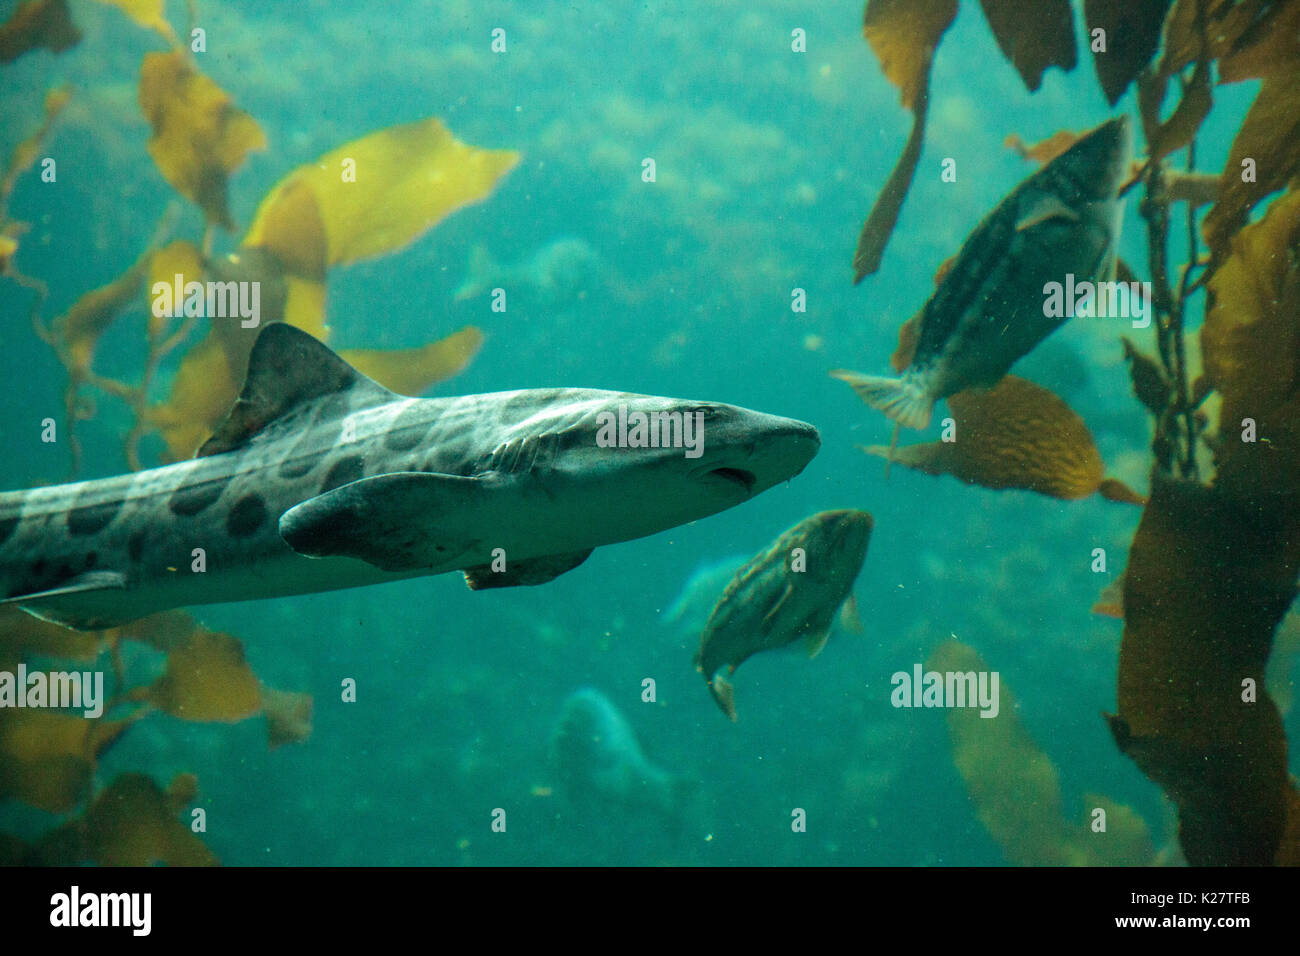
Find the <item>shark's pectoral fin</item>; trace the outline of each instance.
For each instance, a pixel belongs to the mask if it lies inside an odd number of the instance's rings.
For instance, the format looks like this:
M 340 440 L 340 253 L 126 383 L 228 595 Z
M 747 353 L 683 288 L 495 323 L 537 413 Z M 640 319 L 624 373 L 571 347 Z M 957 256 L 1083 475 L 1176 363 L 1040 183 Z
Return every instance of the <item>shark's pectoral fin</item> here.
M 123 589 L 126 582 L 124 575 L 110 571 L 92 571 L 80 575 L 52 588 L 12 595 L 0 601 L 0 604 L 22 604 L 65 596 L 109 589 Z
M 279 532 L 289 547 L 308 557 L 353 557 L 391 572 L 412 571 L 446 564 L 474 547 L 482 533 L 475 526 L 493 482 L 489 479 L 416 472 L 399 472 L 360 479 L 303 502 L 287 511 L 279 520 Z
M 116 601 L 115 593 L 125 589 L 127 579 L 120 572 L 100 570 L 87 572 L 66 581 L 53 588 L 10 595 L 0 601 L 0 605 L 13 604 L 37 618 L 80 630 L 93 630 L 116 625 L 132 618 L 114 610 L 112 606 Z
M 482 565 L 464 570 L 466 582 L 471 589 L 477 590 L 490 588 L 537 585 L 546 583 L 583 563 L 592 554 L 592 548 L 583 551 L 545 556 L 507 563 L 506 569 L 498 572 L 493 570 L 490 565 Z

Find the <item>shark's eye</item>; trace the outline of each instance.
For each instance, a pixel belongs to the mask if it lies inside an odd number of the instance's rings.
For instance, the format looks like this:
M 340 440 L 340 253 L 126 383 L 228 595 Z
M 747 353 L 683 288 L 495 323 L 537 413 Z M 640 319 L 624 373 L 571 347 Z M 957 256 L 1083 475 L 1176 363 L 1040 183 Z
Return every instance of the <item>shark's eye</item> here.
M 689 410 L 688 414 L 698 414 L 702 415 L 705 421 L 719 418 L 723 413 L 722 407 L 714 404 L 706 404 L 697 406 Z

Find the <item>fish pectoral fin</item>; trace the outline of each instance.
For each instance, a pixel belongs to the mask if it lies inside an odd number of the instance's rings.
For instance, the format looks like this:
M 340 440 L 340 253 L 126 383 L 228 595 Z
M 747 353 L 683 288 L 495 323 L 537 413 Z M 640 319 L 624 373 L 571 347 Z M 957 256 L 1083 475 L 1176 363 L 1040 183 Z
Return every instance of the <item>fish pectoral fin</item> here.
M 715 701 L 723 712 L 732 722 L 736 722 L 738 718 L 734 703 L 734 688 L 721 669 L 711 677 L 708 683 L 709 689 Z
M 851 592 L 839 609 L 838 616 L 840 626 L 851 633 L 856 634 L 864 634 L 864 629 L 855 595 Z
M 444 565 L 471 550 L 483 536 L 482 516 L 496 483 L 489 478 L 417 472 L 398 472 L 360 479 L 296 505 L 279 518 L 279 534 L 298 553 L 314 558 L 349 557 L 361 560 L 387 571 L 402 572 Z
M 0 601 L 0 604 L 23 604 L 71 595 L 111 589 L 123 589 L 126 585 L 126 577 L 119 572 L 99 570 L 84 573 L 53 588 L 12 595 Z
M 593 549 L 582 551 L 550 555 L 518 561 L 507 561 L 506 569 L 494 571 L 490 565 L 483 565 L 463 570 L 467 585 L 474 590 L 504 587 L 529 586 L 544 584 L 582 564 L 590 555 Z
M 830 627 L 823 630 L 811 632 L 805 636 L 805 646 L 807 650 L 808 658 L 812 659 L 818 656 L 827 644 L 830 634 Z
M 1029 207 L 1015 224 L 1015 229 L 1018 233 L 1052 219 L 1059 218 L 1074 222 L 1079 222 L 1079 214 L 1054 195 L 1044 194 L 1032 202 Z
M 763 618 L 761 624 L 763 631 L 769 630 L 777 615 L 783 605 L 793 592 L 793 585 L 787 584 L 785 588 Z

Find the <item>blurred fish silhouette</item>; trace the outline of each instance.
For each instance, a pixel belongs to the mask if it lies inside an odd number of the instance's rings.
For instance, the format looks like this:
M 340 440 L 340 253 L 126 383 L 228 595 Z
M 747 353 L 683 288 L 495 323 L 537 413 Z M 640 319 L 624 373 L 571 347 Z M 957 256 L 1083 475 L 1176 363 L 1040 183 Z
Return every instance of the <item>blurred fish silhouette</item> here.
M 1129 167 L 1133 136 L 1127 116 L 1121 116 L 1102 124 L 1015 188 L 971 233 L 921 312 L 915 352 L 900 379 L 890 379 L 837 369 L 830 374 L 850 384 L 863 400 L 904 427 L 928 427 L 935 401 L 971 387 L 988 388 L 996 384 L 1014 364 L 1067 319 L 1046 314 L 1044 286 L 1052 282 L 1064 283 L 1068 274 L 1078 282 L 1109 279 L 1114 268 L 1122 208 L 1119 193 Z
M 615 705 L 600 691 L 587 687 L 575 691 L 565 701 L 551 738 L 551 754 L 565 796 L 576 805 L 599 804 L 629 810 L 652 810 L 671 818 L 679 815 L 690 786 L 688 781 L 657 766 L 645 756 L 630 725 Z
M 734 575 L 705 626 L 695 664 L 704 677 L 715 700 L 728 717 L 736 721 L 733 687 L 727 679 L 745 659 L 758 652 L 779 648 L 803 639 L 812 658 L 824 648 L 838 610 L 851 599 L 852 586 L 863 564 L 874 520 L 866 511 L 841 510 L 816 513 L 782 534 L 769 548 L 754 557 Z M 845 616 L 856 619 L 855 611 Z
M 511 265 L 497 263 L 483 245 L 476 245 L 471 251 L 467 276 L 454 292 L 454 299 L 461 302 L 498 287 L 506 289 L 508 293 L 520 292 L 541 302 L 551 303 L 578 293 L 593 276 L 598 263 L 598 254 L 584 239 L 561 236 L 540 248 L 525 260 Z
M 683 632 L 698 634 L 705 624 L 720 594 L 739 568 L 748 559 L 743 555 L 732 555 L 721 559 L 702 562 L 690 575 L 673 601 L 661 616 L 662 622 Z

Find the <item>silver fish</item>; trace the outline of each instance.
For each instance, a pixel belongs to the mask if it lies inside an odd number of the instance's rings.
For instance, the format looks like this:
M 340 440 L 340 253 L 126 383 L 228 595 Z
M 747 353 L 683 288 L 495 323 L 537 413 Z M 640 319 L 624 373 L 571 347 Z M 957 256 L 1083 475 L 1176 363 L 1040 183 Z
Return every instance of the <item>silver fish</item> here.
M 756 653 L 804 640 L 810 656 L 816 656 L 826 644 L 837 611 L 851 596 L 852 587 L 864 561 L 873 524 L 871 514 L 857 510 L 837 510 L 817 513 L 782 534 L 775 542 L 737 571 L 716 605 L 704 629 L 695 663 L 722 711 L 735 721 L 734 690 L 728 678 L 744 660 Z
M 525 260 L 509 265 L 496 262 L 484 246 L 478 245 L 471 250 L 467 275 L 454 292 L 454 300 L 461 301 L 475 297 L 495 287 L 505 288 L 509 292 L 522 292 L 542 303 L 555 303 L 580 291 L 584 283 L 593 278 L 599 264 L 599 257 L 595 249 L 582 238 L 560 237 L 539 248 Z
M 318 592 L 462 569 L 473 589 L 544 583 L 582 563 L 595 546 L 646 536 L 739 504 L 800 472 L 820 447 L 816 429 L 807 424 L 726 405 L 585 389 L 550 388 L 437 399 L 399 397 L 356 371 L 320 342 L 287 324 L 264 326 L 252 348 L 246 385 L 231 414 L 193 460 L 123 476 L 0 494 L 0 601 L 78 630 L 111 627 L 167 608 Z M 613 417 L 627 413 L 699 423 L 695 452 L 679 447 L 630 447 L 632 434 L 614 436 Z
M 1133 138 L 1127 116 L 1105 122 L 1015 188 L 971 233 L 921 313 L 916 348 L 911 363 L 897 380 L 838 370 L 830 374 L 849 383 L 863 400 L 905 427 L 924 428 L 930 423 L 934 403 L 966 388 L 992 388 L 1014 364 L 1067 319 L 1046 314 L 1045 287 L 1072 275 L 1079 281 L 1095 282 L 1108 276 L 1114 267 L 1122 209 L 1119 191 L 1129 167 Z
M 565 700 L 551 739 L 551 757 L 557 771 L 562 790 L 572 803 L 581 804 L 594 802 L 617 805 L 625 809 L 650 808 L 669 817 L 679 813 L 689 785 L 686 780 L 659 767 L 645 756 L 633 730 L 617 707 L 601 691 L 582 687 Z

